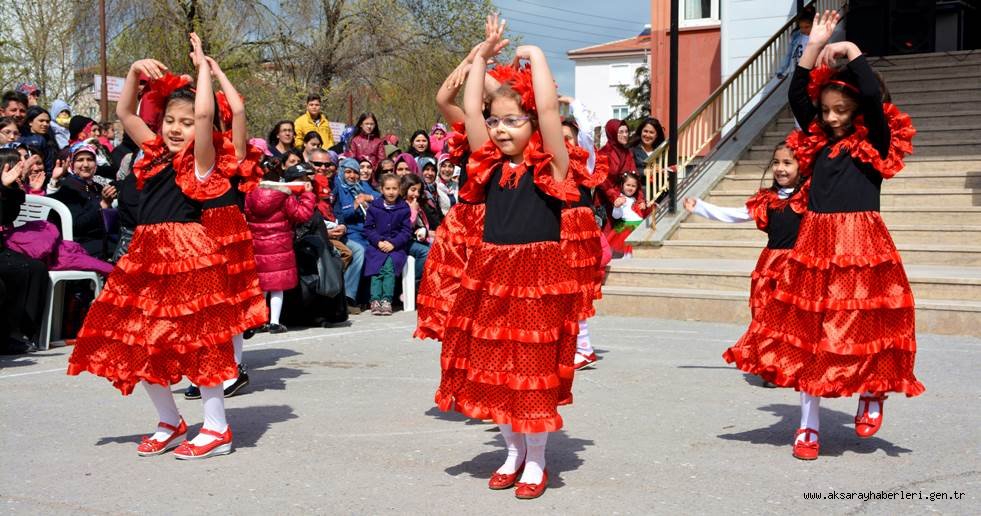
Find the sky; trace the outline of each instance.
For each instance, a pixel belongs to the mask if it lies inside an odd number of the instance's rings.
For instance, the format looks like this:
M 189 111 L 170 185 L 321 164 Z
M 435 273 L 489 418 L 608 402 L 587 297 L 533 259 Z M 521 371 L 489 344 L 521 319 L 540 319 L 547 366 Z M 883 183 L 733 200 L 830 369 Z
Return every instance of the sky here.
M 650 23 L 650 0 L 492 0 L 507 21 L 508 33 L 522 36 L 522 43 L 540 46 L 545 52 L 560 92 L 570 95 L 574 94 L 574 62 L 565 57 L 567 51 L 635 36 L 643 30 L 644 25 Z

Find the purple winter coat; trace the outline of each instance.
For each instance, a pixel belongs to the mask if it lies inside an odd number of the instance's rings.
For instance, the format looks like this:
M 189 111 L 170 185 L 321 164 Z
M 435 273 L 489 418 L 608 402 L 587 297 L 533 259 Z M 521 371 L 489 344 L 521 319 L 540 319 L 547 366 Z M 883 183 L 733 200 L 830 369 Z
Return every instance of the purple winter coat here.
M 299 283 L 293 245 L 293 226 L 309 220 L 315 207 L 316 197 L 312 192 L 305 192 L 300 195 L 290 195 L 277 190 L 265 188 L 256 188 L 247 194 L 245 202 L 245 216 L 252 234 L 255 253 L 256 267 L 261 288 L 265 291 L 282 291 L 291 289 Z
M 370 245 L 366 248 L 363 275 L 367 277 L 377 274 L 387 258 L 391 256 L 396 276 L 400 275 L 407 258 L 407 251 L 412 235 L 410 206 L 404 201 L 400 199 L 393 209 L 385 209 L 383 197 L 378 197 L 370 203 L 364 225 L 363 235 Z M 388 241 L 396 248 L 390 253 L 383 253 L 377 246 L 380 241 Z

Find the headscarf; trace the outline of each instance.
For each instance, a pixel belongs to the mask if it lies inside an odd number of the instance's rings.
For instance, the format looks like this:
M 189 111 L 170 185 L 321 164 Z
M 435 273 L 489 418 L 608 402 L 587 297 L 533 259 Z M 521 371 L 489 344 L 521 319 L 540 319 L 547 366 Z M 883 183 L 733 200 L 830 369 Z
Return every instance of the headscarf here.
M 345 158 L 340 161 L 338 173 L 336 179 L 338 186 L 353 197 L 355 197 L 363 193 L 362 183 L 359 177 L 352 185 L 346 181 L 344 174 L 344 169 L 349 169 L 359 173 L 360 175 L 360 166 L 359 161 L 353 158 Z
M 82 153 L 88 153 L 92 155 L 93 159 L 98 159 L 98 152 L 96 148 L 92 145 L 86 144 L 82 144 L 73 148 L 70 155 L 70 172 L 75 176 L 74 163 L 77 156 Z M 93 181 L 90 178 L 89 181 Z
M 429 135 L 430 149 L 433 154 L 440 154 L 443 150 L 448 133 L 444 124 L 438 123 L 431 128 Z M 438 130 L 443 131 L 443 136 L 436 136 L 434 133 Z
M 417 176 L 420 176 L 420 171 L 417 163 L 414 157 L 410 153 L 404 152 L 397 156 L 394 162 L 396 169 L 400 162 L 405 162 L 408 166 L 411 173 Z
M 633 161 L 632 155 L 629 149 L 618 141 L 617 134 L 620 127 L 626 125 L 624 121 L 616 119 L 611 119 L 605 125 L 605 131 L 607 138 L 607 142 L 597 153 L 598 157 L 605 156 L 609 167 L 608 175 L 619 175 L 626 172 L 632 172 L 636 171 L 636 166 Z

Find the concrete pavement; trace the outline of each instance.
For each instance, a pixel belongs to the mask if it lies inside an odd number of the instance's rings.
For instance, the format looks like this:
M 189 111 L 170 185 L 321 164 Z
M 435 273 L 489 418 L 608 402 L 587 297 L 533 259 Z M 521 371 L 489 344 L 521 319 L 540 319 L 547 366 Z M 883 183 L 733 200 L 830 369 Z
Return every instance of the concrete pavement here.
M 245 358 L 253 383 L 245 394 L 225 401 L 237 448 L 231 455 L 194 463 L 179 462 L 170 454 L 152 458 L 136 457 L 135 444 L 152 429 L 157 416 L 142 390 L 123 398 L 106 381 L 87 374 L 70 378 L 63 373 L 70 347 L 19 357 L 0 357 L 0 514 L 486 514 L 495 512 L 579 514 L 860 513 L 882 514 L 913 513 L 976 514 L 981 494 L 981 417 L 978 413 L 981 342 L 980 338 L 921 335 L 916 373 L 928 392 L 914 399 L 893 396 L 885 404 L 885 426 L 876 437 L 863 441 L 854 436 L 852 421 L 857 398 L 823 401 L 820 459 L 809 463 L 792 459 L 790 445 L 799 416 L 797 392 L 761 388 L 758 381 L 723 363 L 719 354 L 743 332 L 740 325 L 612 317 L 596 318 L 589 324 L 601 361 L 575 378 L 575 405 L 561 409 L 567 427 L 550 437 L 548 453 L 551 488 L 537 501 L 518 501 L 510 491 L 489 491 L 485 481 L 505 457 L 497 427 L 435 410 L 432 399 L 439 375 L 437 343 L 410 339 L 415 314 L 400 313 L 388 318 L 359 315 L 345 328 L 296 330 L 282 335 L 260 335 L 246 343 Z M 202 418 L 200 402 L 177 399 L 179 407 L 195 434 Z M 870 492 L 895 499 L 865 501 L 855 497 Z M 809 491 L 834 499 L 804 500 Z M 929 499 L 935 491 L 956 499 Z

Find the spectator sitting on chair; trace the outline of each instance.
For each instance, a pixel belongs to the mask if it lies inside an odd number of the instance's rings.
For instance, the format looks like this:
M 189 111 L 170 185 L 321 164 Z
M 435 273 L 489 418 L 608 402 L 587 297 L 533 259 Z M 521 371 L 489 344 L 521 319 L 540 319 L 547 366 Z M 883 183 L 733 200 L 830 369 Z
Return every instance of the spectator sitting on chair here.
M 345 272 L 345 290 L 352 313 L 359 313 L 357 295 L 362 273 L 365 249 L 369 246 L 363 234 L 363 228 L 368 205 L 379 194 L 367 183 L 360 180 L 360 166 L 357 160 L 352 158 L 346 158 L 340 161 L 339 172 L 335 178 L 333 190 L 335 197 L 333 212 L 337 218 L 337 222 L 345 226 L 346 232 L 343 242 L 352 250 L 352 263 Z
M 111 204 L 116 195 L 116 189 L 113 185 L 103 187 L 94 181 L 96 166 L 96 150 L 93 146 L 83 145 L 75 150 L 69 160 L 70 173 L 61 181 L 50 185 L 52 190 L 57 189 L 49 196 L 64 203 L 71 212 L 74 240 L 82 245 L 90 255 L 105 260 L 113 255 L 115 245 L 110 246 L 103 210 L 111 210 Z

